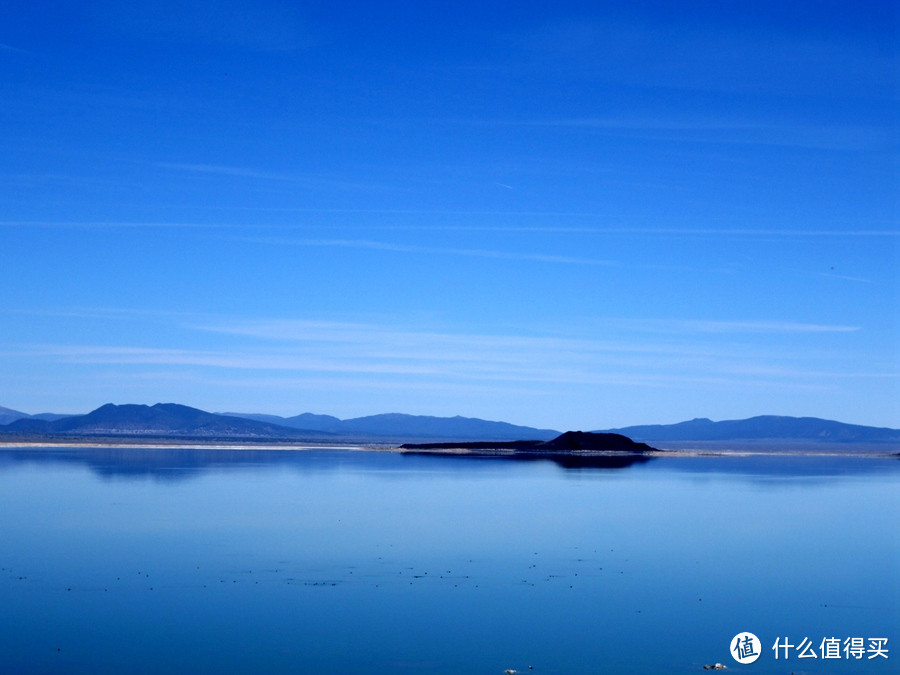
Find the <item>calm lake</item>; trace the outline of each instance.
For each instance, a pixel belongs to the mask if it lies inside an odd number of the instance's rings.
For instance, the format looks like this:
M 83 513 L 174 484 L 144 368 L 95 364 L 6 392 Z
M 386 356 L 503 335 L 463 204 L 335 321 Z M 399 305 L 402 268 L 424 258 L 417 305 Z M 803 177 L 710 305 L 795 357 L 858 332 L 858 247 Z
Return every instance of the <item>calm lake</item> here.
M 789 457 L 675 457 L 609 467 L 565 467 L 553 462 L 418 456 L 347 450 L 253 451 L 31 449 L 0 452 L 0 673 L 375 673 L 502 674 L 506 668 L 529 674 L 703 672 L 703 665 L 722 661 L 734 673 L 883 673 L 900 671 L 900 460 L 887 458 Z M 754 664 L 741 665 L 730 654 L 733 637 L 747 630 L 761 639 L 761 654 Z M 840 639 L 839 658 L 824 658 L 825 639 Z M 774 653 L 775 640 L 796 646 Z M 814 646 L 801 658 L 804 639 Z

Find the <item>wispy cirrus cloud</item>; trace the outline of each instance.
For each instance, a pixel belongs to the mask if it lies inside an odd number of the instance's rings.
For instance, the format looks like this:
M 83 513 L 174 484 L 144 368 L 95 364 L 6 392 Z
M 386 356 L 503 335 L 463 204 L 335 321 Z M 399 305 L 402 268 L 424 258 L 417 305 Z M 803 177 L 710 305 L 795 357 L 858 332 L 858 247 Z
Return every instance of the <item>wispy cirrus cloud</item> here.
M 497 232 L 520 233 L 575 233 L 633 237 L 692 237 L 718 239 L 736 238 L 757 239 L 786 238 L 838 238 L 889 239 L 900 238 L 900 230 L 890 228 L 787 228 L 705 227 L 655 227 L 603 225 L 566 225 L 556 221 L 552 224 L 498 224 L 489 222 L 474 224 L 445 223 L 440 225 L 381 221 L 376 223 L 342 223 L 337 229 L 348 232 L 390 231 L 411 232 Z M 218 219 L 208 221 L 108 220 L 0 220 L 0 227 L 18 228 L 163 229 L 187 229 L 263 231 L 313 231 L 323 229 L 323 225 L 273 219 L 249 224 Z M 242 210 L 269 212 L 314 214 L 349 214 L 395 216 L 488 216 L 521 218 L 596 219 L 606 218 L 605 214 L 584 212 L 550 211 L 516 211 L 314 208 L 255 208 Z M 324 239 L 290 240 L 258 237 L 255 241 L 282 244 L 336 246 L 340 245 L 376 248 L 403 245 L 368 240 L 350 239 Z
M 823 339 L 832 334 L 854 333 L 861 330 L 858 326 L 807 323 L 795 321 L 721 320 L 598 319 L 589 329 L 580 332 L 564 331 L 560 334 L 523 335 L 462 333 L 402 329 L 394 323 L 361 323 L 299 320 L 224 320 L 209 317 L 192 323 L 191 329 L 269 341 L 276 345 L 308 345 L 327 353 L 343 353 L 396 360 L 418 359 L 424 362 L 472 362 L 480 366 L 489 363 L 579 364 L 588 368 L 600 364 L 644 368 L 650 364 L 687 367 L 691 363 L 701 366 L 713 363 L 720 369 L 724 364 L 760 360 L 771 364 L 787 359 L 821 358 L 821 354 L 811 355 L 807 341 L 800 350 L 776 346 L 750 346 L 758 334 L 767 334 L 773 339 L 802 335 L 821 335 Z M 723 342 L 717 338 L 722 334 L 748 337 L 751 341 Z M 669 340 L 669 336 L 684 336 L 687 340 Z
M 5 375 L 7 383 L 42 382 L 45 389 L 61 378 L 78 378 L 84 389 L 159 400 L 181 396 L 222 402 L 213 404 L 218 410 L 250 395 L 281 410 L 292 405 L 323 406 L 333 415 L 357 394 L 370 403 L 351 406 L 360 413 L 385 411 L 380 406 L 430 414 L 446 403 L 459 411 L 459 396 L 477 407 L 470 412 L 484 414 L 499 398 L 509 403 L 552 398 L 589 409 L 593 400 L 613 404 L 618 396 L 680 396 L 686 388 L 727 393 L 776 391 L 782 396 L 839 392 L 849 382 L 868 382 L 885 387 L 897 377 L 893 364 L 868 372 L 836 336 L 857 332 L 857 327 L 787 321 L 728 320 L 724 321 L 600 319 L 577 327 L 483 333 L 410 324 L 404 317 L 371 315 L 348 320 L 234 316 L 210 314 L 83 307 L 46 313 L 44 319 L 65 327 L 68 320 L 92 321 L 111 330 L 91 330 L 90 334 L 118 336 L 103 344 L 80 340 L 72 343 L 0 344 L 0 361 L 17 366 Z M 128 323 L 129 339 L 113 326 Z M 43 374 L 35 381 L 31 370 Z
M 10 228 L 71 229 L 132 229 L 137 230 L 170 229 L 213 230 L 239 228 L 244 226 L 235 224 L 221 223 L 207 223 L 183 221 L 129 221 L 121 220 L 87 221 L 39 220 L 21 220 L 19 221 L 0 221 L 0 227 Z
M 774 363 L 764 354 L 672 345 L 635 345 L 559 339 L 389 332 L 373 337 L 346 327 L 326 328 L 315 337 L 297 338 L 288 346 L 261 348 L 255 344 L 223 349 L 152 348 L 126 345 L 42 345 L 0 351 L 5 356 L 38 358 L 44 363 L 78 366 L 107 366 L 136 377 L 149 372 L 158 377 L 189 373 L 203 381 L 217 380 L 234 384 L 262 378 L 280 382 L 290 378 L 308 385 L 311 378 L 337 388 L 356 381 L 358 385 L 427 389 L 437 393 L 456 386 L 477 389 L 515 386 L 611 386 L 680 388 L 693 384 L 761 387 L 775 383 L 791 389 L 830 387 L 836 379 L 897 378 L 897 373 L 834 369 L 826 371 L 805 361 L 802 354 L 781 355 L 782 363 Z
M 314 189 L 327 188 L 335 188 L 345 190 L 355 190 L 384 192 L 393 189 L 384 184 L 348 180 L 318 173 L 312 174 L 302 174 L 247 167 L 205 163 L 153 162 L 153 166 L 164 170 L 190 174 L 278 182 L 295 184 Z
M 178 349 L 93 345 L 48 345 L 29 349 L 30 353 L 73 363 L 206 367 L 231 370 L 327 372 L 332 373 L 372 373 L 410 375 L 434 373 L 435 369 L 411 363 L 390 363 L 386 361 L 378 362 L 364 358 L 350 359 L 348 354 L 341 354 L 341 359 L 310 355 L 304 352 L 270 351 L 261 352 L 253 349 L 230 350 Z
M 877 283 L 875 280 L 861 277 L 830 273 L 819 273 L 819 276 L 824 278 L 835 279 L 845 281 L 849 281 L 857 283 L 873 284 Z
M 523 121 L 509 121 L 510 125 L 565 129 L 627 137 L 684 142 L 737 145 L 758 145 L 812 149 L 851 150 L 883 148 L 891 142 L 893 133 L 890 128 L 871 125 L 801 125 L 770 119 L 746 119 L 730 117 L 710 117 L 705 119 L 694 116 L 681 118 L 655 115 L 643 117 L 564 118 Z
M 280 172 L 233 166 L 213 164 L 191 163 L 156 162 L 152 164 L 159 168 L 181 172 L 259 179 L 297 182 L 303 180 L 302 176 Z
M 348 239 L 299 239 L 277 238 L 249 238 L 245 240 L 260 243 L 309 247 L 367 249 L 380 251 L 425 254 L 447 255 L 510 260 L 519 260 L 557 264 L 604 266 L 612 267 L 622 265 L 616 261 L 601 259 L 511 251 L 446 247 L 434 247 L 370 240 Z
M 610 322 L 621 326 L 640 331 L 670 333 L 742 333 L 757 334 L 761 333 L 774 334 L 820 333 L 845 333 L 859 331 L 859 326 L 808 323 L 788 320 L 703 320 L 681 319 L 617 319 Z

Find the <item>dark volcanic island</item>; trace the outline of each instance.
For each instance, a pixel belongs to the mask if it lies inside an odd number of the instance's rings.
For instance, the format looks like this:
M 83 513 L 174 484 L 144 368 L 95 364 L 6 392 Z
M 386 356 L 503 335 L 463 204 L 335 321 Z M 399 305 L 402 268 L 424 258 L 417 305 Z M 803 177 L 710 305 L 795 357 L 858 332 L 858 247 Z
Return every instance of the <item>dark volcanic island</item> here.
M 623 467 L 637 462 L 649 460 L 656 449 L 644 443 L 636 442 L 621 434 L 568 431 L 549 441 L 528 440 L 505 442 L 488 441 L 437 443 L 408 443 L 400 446 L 401 451 L 407 454 L 497 458 L 524 460 L 548 459 L 567 467 L 588 466 Z

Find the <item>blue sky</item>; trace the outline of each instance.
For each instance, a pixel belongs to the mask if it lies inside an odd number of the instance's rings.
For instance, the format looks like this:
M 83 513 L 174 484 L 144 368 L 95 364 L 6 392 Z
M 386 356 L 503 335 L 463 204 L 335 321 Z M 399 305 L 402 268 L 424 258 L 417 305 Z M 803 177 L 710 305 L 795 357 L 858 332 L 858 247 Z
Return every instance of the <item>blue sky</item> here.
M 472 416 L 546 427 L 591 429 L 703 417 L 731 419 L 761 414 L 808 415 L 900 428 L 900 239 L 897 166 L 898 18 L 892 2 L 622 2 L 500 3 L 290 2 L 277 0 L 36 2 L 6 1 L 0 17 L 0 404 L 28 412 L 86 412 L 104 403 L 175 401 L 215 411 L 332 414 L 343 418 L 385 412 Z

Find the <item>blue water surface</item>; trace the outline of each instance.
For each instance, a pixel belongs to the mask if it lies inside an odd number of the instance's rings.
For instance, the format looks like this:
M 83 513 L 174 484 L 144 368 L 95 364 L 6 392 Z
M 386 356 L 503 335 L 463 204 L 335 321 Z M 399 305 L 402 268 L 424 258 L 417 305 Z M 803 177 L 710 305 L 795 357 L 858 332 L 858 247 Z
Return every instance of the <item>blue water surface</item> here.
M 0 451 L 0 673 L 503 673 L 697 672 L 717 661 L 740 673 L 824 672 L 895 673 L 900 659 L 900 539 L 900 462 L 896 458 L 808 457 L 673 457 L 614 467 L 566 467 L 547 461 L 428 457 L 350 450 L 209 451 L 136 449 L 24 449 Z M 832 637 L 887 638 L 888 658 L 800 659 L 798 649 L 775 660 L 775 639 L 820 641 Z M 754 664 L 740 665 L 729 654 L 731 638 L 746 630 L 760 637 L 763 653 Z

